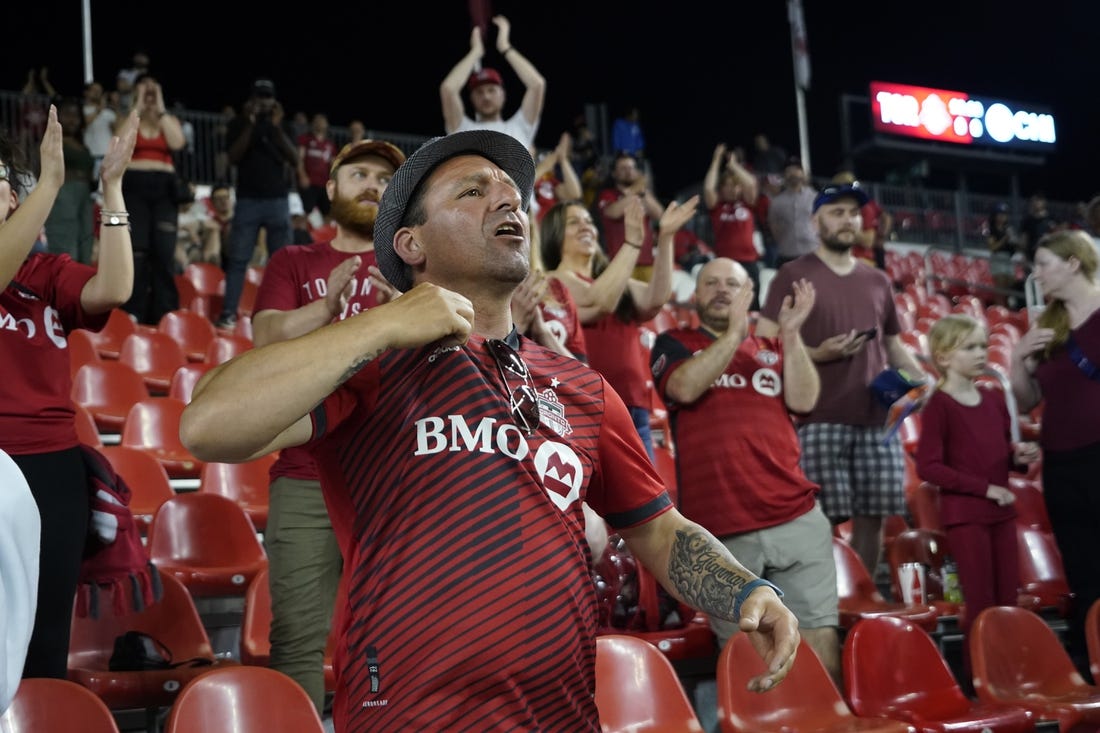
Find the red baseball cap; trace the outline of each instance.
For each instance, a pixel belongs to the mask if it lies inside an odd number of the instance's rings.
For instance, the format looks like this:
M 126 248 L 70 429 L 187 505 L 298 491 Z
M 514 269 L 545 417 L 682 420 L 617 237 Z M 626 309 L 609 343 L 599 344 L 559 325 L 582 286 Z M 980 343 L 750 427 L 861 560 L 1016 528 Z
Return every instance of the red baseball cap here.
M 468 80 L 467 88 L 471 91 L 484 84 L 491 83 L 503 86 L 503 81 L 499 72 L 492 68 L 486 67 L 473 73 Z

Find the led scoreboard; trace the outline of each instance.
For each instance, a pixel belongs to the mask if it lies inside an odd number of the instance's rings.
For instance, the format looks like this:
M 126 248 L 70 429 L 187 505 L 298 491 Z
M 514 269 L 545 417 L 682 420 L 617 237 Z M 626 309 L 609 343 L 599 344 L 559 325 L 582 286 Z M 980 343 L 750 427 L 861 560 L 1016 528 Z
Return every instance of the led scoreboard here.
M 870 102 L 873 126 L 876 132 L 975 147 L 1053 151 L 1056 143 L 1056 122 L 1051 110 L 1035 105 L 1028 105 L 961 92 L 885 82 L 871 81 L 870 86 Z

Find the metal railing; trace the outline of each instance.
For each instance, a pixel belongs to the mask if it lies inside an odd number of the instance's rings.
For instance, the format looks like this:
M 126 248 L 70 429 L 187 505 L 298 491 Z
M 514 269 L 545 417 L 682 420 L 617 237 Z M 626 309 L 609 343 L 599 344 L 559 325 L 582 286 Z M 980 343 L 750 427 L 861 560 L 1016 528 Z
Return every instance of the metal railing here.
M 902 242 L 950 247 L 957 251 L 972 248 L 985 249 L 987 215 L 997 202 L 1009 204 L 1011 221 L 1019 221 L 1025 210 L 1026 202 L 1019 198 L 961 191 L 945 190 L 863 181 L 873 196 L 894 218 L 894 238 Z M 191 144 L 179 158 L 183 174 L 200 185 L 221 182 L 235 183 L 234 171 L 227 160 L 225 138 L 228 119 L 223 113 L 186 109 L 173 109 L 186 127 Z M 42 95 L 27 95 L 14 91 L 0 91 L 0 126 L 17 138 L 35 166 L 49 99 Z M 429 136 L 377 130 L 366 130 L 366 137 L 384 139 L 395 144 L 407 154 L 414 152 Z M 1049 201 L 1048 206 L 1054 218 L 1070 222 L 1076 215 L 1076 203 Z M 339 147 L 351 139 L 347 127 L 331 126 L 330 136 Z M 699 235 L 709 231 L 709 218 L 701 211 L 692 227 Z M 818 188 L 827 181 L 818 181 Z

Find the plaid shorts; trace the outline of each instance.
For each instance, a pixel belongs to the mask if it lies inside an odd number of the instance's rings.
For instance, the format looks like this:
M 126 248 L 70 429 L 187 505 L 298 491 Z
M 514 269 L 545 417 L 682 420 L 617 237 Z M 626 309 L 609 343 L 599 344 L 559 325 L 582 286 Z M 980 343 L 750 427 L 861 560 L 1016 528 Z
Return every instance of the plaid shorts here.
M 908 511 L 904 491 L 905 470 L 903 450 L 897 434 L 884 446 L 885 428 L 880 426 L 857 426 L 838 424 L 811 423 L 799 426 L 798 433 L 801 445 L 801 466 L 807 477 L 822 488 L 818 497 L 825 513 L 835 525 L 856 516 L 884 516 L 904 514 Z

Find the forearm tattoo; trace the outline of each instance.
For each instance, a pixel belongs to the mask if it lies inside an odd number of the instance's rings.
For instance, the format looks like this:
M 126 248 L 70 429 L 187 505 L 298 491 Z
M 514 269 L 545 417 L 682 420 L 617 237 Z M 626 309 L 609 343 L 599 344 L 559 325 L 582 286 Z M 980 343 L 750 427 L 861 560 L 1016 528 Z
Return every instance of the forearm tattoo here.
M 675 589 L 689 605 L 708 614 L 712 614 L 722 618 L 732 618 L 735 596 L 753 578 L 740 572 L 729 562 L 727 551 L 710 533 L 697 530 L 677 530 L 669 559 L 669 577 Z
M 368 363 L 377 358 L 388 349 L 382 348 L 371 354 L 366 354 L 355 360 L 351 365 L 339 378 L 334 386 L 334 389 L 342 385 Z

